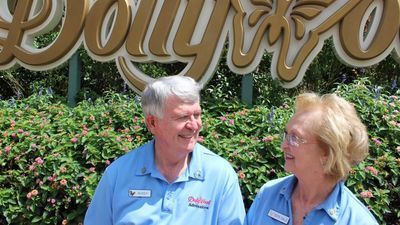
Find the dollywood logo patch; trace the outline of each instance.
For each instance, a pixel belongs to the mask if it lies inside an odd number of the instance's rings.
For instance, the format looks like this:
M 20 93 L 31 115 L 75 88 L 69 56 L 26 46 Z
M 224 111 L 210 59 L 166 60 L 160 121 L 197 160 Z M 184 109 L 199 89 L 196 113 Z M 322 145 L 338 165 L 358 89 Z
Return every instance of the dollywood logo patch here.
M 200 197 L 196 198 L 192 196 L 189 196 L 188 199 L 188 206 L 191 207 L 199 208 L 204 209 L 209 209 L 211 202 L 211 200 L 207 200 Z

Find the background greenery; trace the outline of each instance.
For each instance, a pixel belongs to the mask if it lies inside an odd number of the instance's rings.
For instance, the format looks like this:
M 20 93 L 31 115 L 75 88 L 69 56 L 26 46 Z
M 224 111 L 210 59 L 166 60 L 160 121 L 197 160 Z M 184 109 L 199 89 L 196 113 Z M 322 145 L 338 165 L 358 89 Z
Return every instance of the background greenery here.
M 143 144 L 152 138 L 145 127 L 138 99 L 134 94 L 123 94 L 111 92 L 95 100 L 83 100 L 76 108 L 69 108 L 47 88 L 26 98 L 19 100 L 12 99 L 0 101 L 0 212 L 0 224 L 80 224 L 95 188 L 106 166 L 118 157 L 131 149 Z M 280 105 L 272 106 L 258 105 L 250 109 L 236 101 L 227 101 L 216 104 L 203 103 L 203 128 L 200 142 L 231 162 L 238 174 L 246 206 L 248 208 L 258 190 L 266 181 L 286 175 L 283 169 L 284 161 L 280 147 L 282 129 L 292 114 L 292 98 L 285 98 Z M 399 187 L 400 161 L 400 108 L 399 91 L 390 94 L 379 86 L 373 85 L 365 78 L 350 84 L 341 84 L 333 91 L 354 103 L 364 123 L 368 126 L 370 141 L 370 154 L 366 160 L 355 167 L 346 183 L 349 187 L 370 209 L 382 224 L 399 224 L 400 216 L 400 191 Z
M 82 81 L 78 107 L 70 108 L 66 106 L 68 75 L 68 64 L 51 71 L 36 72 L 17 67 L 0 72 L 0 213 L 0 224 L 77 224 L 81 223 L 89 201 L 100 177 L 106 166 L 122 154 L 148 141 L 151 137 L 144 125 L 138 97 L 126 85 L 118 73 L 114 63 L 100 63 L 92 60 L 81 48 L 79 52 L 82 62 Z M 252 73 L 254 80 L 254 108 L 248 108 L 240 102 L 241 76 L 230 72 L 223 57 L 214 76 L 202 92 L 203 120 L 202 143 L 220 155 L 229 160 L 238 173 L 246 207 L 249 207 L 258 190 L 266 181 L 286 175 L 282 167 L 284 163 L 280 146 L 282 129 L 292 114 L 292 98 L 302 91 L 315 91 L 321 93 L 335 92 L 354 103 L 363 121 L 368 127 L 370 139 L 370 156 L 355 168 L 346 183 L 355 194 L 370 208 L 381 224 L 400 224 L 400 192 L 399 187 L 400 139 L 399 92 L 398 88 L 400 65 L 390 57 L 378 64 L 367 68 L 351 68 L 340 62 L 333 53 L 332 42 L 328 41 L 310 66 L 301 84 L 294 89 L 284 89 L 271 77 L 270 70 L 271 55 L 265 54 L 257 70 Z M 140 68 L 148 74 L 159 76 L 178 73 L 184 65 L 176 64 L 139 64 Z M 35 43 L 37 47 L 43 47 L 55 37 L 51 34 L 37 39 Z

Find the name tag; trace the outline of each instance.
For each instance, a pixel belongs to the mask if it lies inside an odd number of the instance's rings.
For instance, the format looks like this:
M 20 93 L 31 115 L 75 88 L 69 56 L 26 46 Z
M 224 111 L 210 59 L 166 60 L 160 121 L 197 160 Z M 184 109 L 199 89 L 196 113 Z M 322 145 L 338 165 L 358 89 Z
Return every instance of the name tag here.
M 135 198 L 150 198 L 151 196 L 151 190 L 129 190 L 128 193 L 129 191 L 129 196 Z
M 272 218 L 282 223 L 287 224 L 289 220 L 289 217 L 282 214 L 273 210 L 269 210 L 268 214 L 267 215 Z

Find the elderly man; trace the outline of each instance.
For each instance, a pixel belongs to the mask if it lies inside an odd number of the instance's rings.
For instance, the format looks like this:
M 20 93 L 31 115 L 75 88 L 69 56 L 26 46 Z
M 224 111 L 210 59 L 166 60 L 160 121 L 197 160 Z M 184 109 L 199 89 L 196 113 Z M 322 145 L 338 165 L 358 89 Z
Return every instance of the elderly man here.
M 183 76 L 171 76 L 159 78 L 148 84 L 142 95 L 142 107 L 145 117 L 147 128 L 155 136 L 153 140 L 121 157 L 112 163 L 106 170 L 97 187 L 91 203 L 86 213 L 84 225 L 106 225 L 133 224 L 138 225 L 163 224 L 184 225 L 188 224 L 197 225 L 219 225 L 243 224 L 245 213 L 241 194 L 236 173 L 227 161 L 212 152 L 197 142 L 202 125 L 201 117 L 200 96 L 201 87 L 191 78 Z

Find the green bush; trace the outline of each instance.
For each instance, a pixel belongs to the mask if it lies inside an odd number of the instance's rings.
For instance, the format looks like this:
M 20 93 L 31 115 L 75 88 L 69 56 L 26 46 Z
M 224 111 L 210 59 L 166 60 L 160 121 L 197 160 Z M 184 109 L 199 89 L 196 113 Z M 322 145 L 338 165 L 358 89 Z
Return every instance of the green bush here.
M 142 113 L 136 96 L 111 93 L 94 101 L 82 101 L 76 108 L 69 108 L 48 92 L 38 95 L 34 95 L 22 100 L 0 100 L 0 212 L 0 224 L 80 224 L 95 188 L 106 166 L 118 157 L 131 149 L 143 144 L 152 138 L 144 126 Z M 231 162 L 238 174 L 246 206 L 248 208 L 258 190 L 266 181 L 286 175 L 283 169 L 284 160 L 280 148 L 282 130 L 292 114 L 292 98 L 281 99 L 282 104 L 271 107 L 258 105 L 250 109 L 239 103 L 228 101 L 204 104 L 203 126 L 200 142 Z M 397 224 L 400 218 L 400 192 L 398 183 L 400 159 L 400 106 L 399 93 L 391 95 L 365 81 L 361 80 L 351 85 L 339 85 L 336 92 L 354 103 L 362 119 L 368 127 L 370 138 L 370 154 L 366 160 L 354 168 L 346 184 L 372 211 L 382 224 Z

